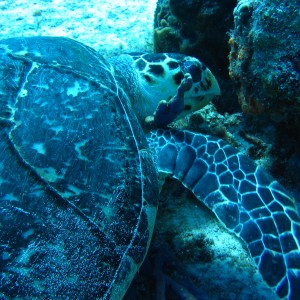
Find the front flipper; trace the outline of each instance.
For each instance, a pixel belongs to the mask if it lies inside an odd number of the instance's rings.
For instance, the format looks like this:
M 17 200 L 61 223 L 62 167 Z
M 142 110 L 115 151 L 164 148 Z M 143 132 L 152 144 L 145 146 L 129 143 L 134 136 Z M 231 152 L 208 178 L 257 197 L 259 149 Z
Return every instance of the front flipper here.
M 184 111 L 184 96 L 185 92 L 191 88 L 193 83 L 191 75 L 187 73 L 182 80 L 177 90 L 176 95 L 172 99 L 167 102 L 166 100 L 162 100 L 159 102 L 155 112 L 153 116 L 147 116 L 145 119 L 145 124 L 146 128 L 160 128 L 164 127 L 174 121 L 178 115 Z
M 264 280 L 282 298 L 292 300 L 300 299 L 300 219 L 293 201 L 282 186 L 247 157 L 239 153 L 236 149 L 219 139 L 187 131 L 161 130 L 150 132 L 147 137 L 150 147 L 156 151 L 158 168 L 160 172 L 168 173 L 178 179 L 214 212 L 217 217 L 229 231 L 241 238 L 246 244 Z

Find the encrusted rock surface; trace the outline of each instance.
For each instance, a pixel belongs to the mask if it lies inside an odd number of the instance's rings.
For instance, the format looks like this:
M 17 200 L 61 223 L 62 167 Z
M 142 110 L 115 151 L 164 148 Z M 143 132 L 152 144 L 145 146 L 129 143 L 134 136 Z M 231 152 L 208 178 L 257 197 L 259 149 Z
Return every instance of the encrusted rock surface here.
M 240 0 L 234 11 L 234 27 L 229 42 L 231 46 L 231 51 L 229 56 L 230 64 L 229 72 L 231 77 L 238 85 L 238 94 L 240 103 L 243 111 L 256 114 L 261 113 L 270 113 L 274 114 L 274 118 L 280 114 L 281 119 L 289 115 L 293 115 L 298 116 L 300 112 L 300 20 L 299 1 L 275 0 L 258 1 L 256 0 Z

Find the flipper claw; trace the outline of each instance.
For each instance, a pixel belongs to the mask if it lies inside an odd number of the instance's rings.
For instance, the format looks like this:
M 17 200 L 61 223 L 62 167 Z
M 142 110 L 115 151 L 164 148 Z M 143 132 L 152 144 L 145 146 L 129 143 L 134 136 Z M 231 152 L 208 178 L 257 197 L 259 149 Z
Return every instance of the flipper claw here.
M 192 86 L 193 80 L 192 82 L 192 77 L 188 72 L 182 80 L 178 88 L 175 96 L 169 101 L 163 100 L 160 101 L 153 116 L 147 116 L 145 119 L 146 127 L 150 129 L 155 128 L 161 128 L 166 126 L 176 119 L 177 116 L 184 111 L 184 96 L 185 92 L 189 90 Z

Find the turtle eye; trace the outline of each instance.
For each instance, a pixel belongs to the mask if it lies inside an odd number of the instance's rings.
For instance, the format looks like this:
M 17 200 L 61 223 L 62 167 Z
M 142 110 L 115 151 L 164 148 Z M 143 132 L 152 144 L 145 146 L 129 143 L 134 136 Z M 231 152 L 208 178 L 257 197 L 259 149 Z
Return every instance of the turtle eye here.
M 189 105 L 185 105 L 184 108 L 185 111 L 190 111 L 191 110 L 191 106 Z
M 199 90 L 198 87 L 195 87 L 194 90 L 196 94 L 197 94 Z

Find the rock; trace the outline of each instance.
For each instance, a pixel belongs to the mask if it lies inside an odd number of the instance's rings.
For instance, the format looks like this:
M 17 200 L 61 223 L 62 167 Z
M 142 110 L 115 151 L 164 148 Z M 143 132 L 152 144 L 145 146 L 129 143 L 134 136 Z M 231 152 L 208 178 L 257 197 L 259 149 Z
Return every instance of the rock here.
M 230 77 L 238 84 L 238 98 L 243 111 L 256 114 L 263 113 L 273 114 L 274 118 L 292 115 L 298 115 L 300 111 L 300 24 L 299 1 L 288 1 L 268 0 L 264 1 L 250 0 L 240 0 L 234 11 L 234 27 L 229 43 L 231 47 L 231 51 L 229 56 L 230 64 L 229 69 Z

